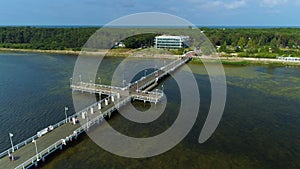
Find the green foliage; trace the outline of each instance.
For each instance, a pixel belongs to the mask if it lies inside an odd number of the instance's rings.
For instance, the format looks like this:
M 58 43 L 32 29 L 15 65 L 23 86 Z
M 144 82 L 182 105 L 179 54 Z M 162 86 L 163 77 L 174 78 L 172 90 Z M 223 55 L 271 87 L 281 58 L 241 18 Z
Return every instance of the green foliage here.
M 260 52 L 262 53 L 257 53 L 253 55 L 251 55 L 251 57 L 258 58 L 273 58 L 273 59 L 277 57 L 279 55 L 275 53 L 276 54 L 272 53 L 264 53 Z
M 191 63 L 198 64 L 202 64 L 204 63 L 200 60 L 202 59 L 197 58 L 193 58 L 190 62 Z
M 80 49 L 88 39 L 98 28 L 47 28 L 25 27 L 0 27 L 0 46 L 6 48 L 14 48 L 31 49 L 35 49 L 50 50 L 48 49 L 56 50 L 71 49 L 76 50 L 80 50 Z
M 141 48 L 150 47 L 154 45 L 154 40 L 156 35 L 157 37 L 159 34 L 152 33 L 148 33 L 146 34 L 140 34 L 133 36 L 127 38 L 123 41 L 126 47 L 129 48 Z
M 194 46 L 201 46 L 201 49 L 204 55 L 209 55 L 214 51 L 213 46 L 220 46 L 219 52 L 233 53 L 237 52 L 238 56 L 247 57 L 264 57 L 273 58 L 279 55 L 290 56 L 299 56 L 300 38 L 300 29 L 296 28 L 281 28 L 259 29 L 238 28 L 238 29 L 201 28 L 212 43 L 212 45 L 207 41 L 195 42 Z M 80 51 L 82 47 L 86 42 L 99 28 L 94 27 L 80 28 L 48 28 L 26 27 L 0 27 L 0 47 L 7 48 L 32 49 L 41 49 L 62 50 L 67 49 L 75 51 Z M 94 40 L 94 42 L 89 43 L 89 47 L 94 47 L 98 49 L 100 47 L 106 48 L 111 48 L 116 42 L 120 41 L 119 37 L 127 37 L 125 36 L 134 34 L 136 35 L 121 40 L 127 48 L 132 48 L 149 47 L 154 45 L 154 37 L 161 34 L 187 35 L 193 38 L 199 36 L 199 30 L 195 29 L 190 29 L 190 27 L 185 29 L 137 28 L 124 29 L 120 28 L 103 28 L 104 31 L 100 32 Z M 139 34 L 140 30 L 141 29 L 145 30 L 142 32 L 154 32 L 156 33 Z M 173 53 L 180 54 L 183 52 L 181 51 L 172 51 Z
M 220 52 L 225 50 L 224 42 L 228 43 L 227 44 L 226 49 L 226 53 L 238 52 L 239 56 L 246 57 L 251 57 L 255 54 L 259 55 L 256 57 L 261 57 L 262 53 L 267 55 L 264 57 L 273 58 L 275 54 L 279 55 L 283 54 L 286 55 L 287 52 L 284 53 L 281 51 L 285 49 L 292 52 L 288 53 L 294 56 L 298 56 L 299 51 L 295 51 L 300 48 L 300 29 L 296 28 L 234 28 L 225 29 L 215 28 L 202 28 L 205 32 L 206 36 L 210 39 L 215 46 L 221 46 Z M 241 52 L 247 52 L 245 53 L 239 53 Z M 274 54 L 267 54 L 272 53 Z
M 297 48 L 300 44 L 300 28 L 233 28 L 229 29 L 209 28 L 200 28 L 205 31 L 206 36 L 211 40 L 214 45 L 219 46 L 225 41 L 226 41 L 228 45 L 235 46 L 246 47 L 247 43 L 246 39 L 251 39 L 258 46 L 271 46 L 271 40 L 274 46 L 285 48 L 283 47 L 288 47 Z
M 204 42 L 201 47 L 202 53 L 205 55 L 209 55 L 213 53 L 214 53 L 215 50 L 211 44 L 207 42 Z
M 256 43 L 254 42 L 255 41 L 250 38 L 247 43 L 246 47 L 246 51 L 249 53 L 254 54 L 252 53 L 257 53 L 258 51 L 258 49 Z
M 223 65 L 227 65 L 240 66 L 245 66 L 249 64 L 249 62 L 247 61 L 225 61 L 223 60 L 221 61 Z
M 245 47 L 246 43 L 246 42 L 244 37 L 241 37 L 238 42 L 238 47 L 242 49 Z
M 238 57 L 244 57 L 259 58 L 275 58 L 279 55 L 278 54 L 274 53 L 267 53 L 263 52 L 255 53 L 244 52 L 240 52 L 239 54 L 238 52 Z
M 169 51 L 175 55 L 182 55 L 184 53 L 184 49 L 182 48 L 178 49 L 170 49 Z
M 222 52 L 227 52 L 227 42 L 225 40 L 222 45 L 220 47 L 219 51 Z

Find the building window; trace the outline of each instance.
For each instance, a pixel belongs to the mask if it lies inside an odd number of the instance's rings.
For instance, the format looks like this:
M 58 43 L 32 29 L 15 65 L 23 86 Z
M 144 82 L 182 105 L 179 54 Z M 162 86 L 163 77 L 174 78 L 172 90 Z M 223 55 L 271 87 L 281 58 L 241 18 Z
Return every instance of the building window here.
M 160 48 L 175 49 L 184 48 L 188 45 L 186 45 L 190 39 L 189 40 L 189 36 L 173 36 L 161 35 L 163 36 L 159 36 L 155 37 L 155 46 L 156 48 Z

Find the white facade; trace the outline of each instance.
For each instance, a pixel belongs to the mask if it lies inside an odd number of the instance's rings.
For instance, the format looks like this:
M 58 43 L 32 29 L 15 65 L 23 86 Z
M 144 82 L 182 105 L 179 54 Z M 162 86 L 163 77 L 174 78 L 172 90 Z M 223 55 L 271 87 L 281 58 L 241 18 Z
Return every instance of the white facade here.
M 189 40 L 190 39 L 189 36 L 173 36 L 163 35 L 161 36 L 156 36 L 155 39 L 155 48 L 159 48 L 176 49 L 183 48 Z

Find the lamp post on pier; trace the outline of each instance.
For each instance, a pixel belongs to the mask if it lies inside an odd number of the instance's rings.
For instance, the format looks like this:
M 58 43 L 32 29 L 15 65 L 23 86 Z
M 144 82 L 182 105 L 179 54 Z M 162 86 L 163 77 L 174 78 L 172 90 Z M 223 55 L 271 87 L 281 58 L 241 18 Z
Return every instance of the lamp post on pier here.
M 89 128 L 89 121 L 88 114 L 85 115 L 87 115 L 86 117 L 87 121 L 86 124 L 87 130 L 86 128 L 87 132 Z
M 70 87 L 72 84 L 72 78 L 70 78 Z
M 156 89 L 156 103 L 158 100 L 158 89 Z
M 38 152 L 36 140 L 31 141 L 33 142 L 35 146 L 36 154 L 37 161 L 39 161 L 39 157 Z
M 67 115 L 68 107 L 65 107 L 65 112 L 66 124 L 68 122 L 67 117 Z
M 123 79 L 123 89 L 125 86 L 126 80 Z
M 123 81 L 122 79 L 123 85 L 123 89 L 125 86 L 125 81 L 126 83 L 125 76 L 125 70 L 123 73 Z
M 81 84 L 82 82 L 81 75 L 79 75 L 79 78 Z
M 12 139 L 13 135 L 12 133 L 9 133 L 10 140 L 12 148 L 12 152 L 14 152 L 14 148 Z

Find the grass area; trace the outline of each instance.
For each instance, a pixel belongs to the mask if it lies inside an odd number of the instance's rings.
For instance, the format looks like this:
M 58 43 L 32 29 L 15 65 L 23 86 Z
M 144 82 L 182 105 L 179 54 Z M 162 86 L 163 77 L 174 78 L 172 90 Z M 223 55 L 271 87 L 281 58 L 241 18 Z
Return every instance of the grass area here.
M 243 61 L 229 60 L 221 60 L 221 62 L 223 65 L 227 65 L 240 66 L 245 66 L 250 64 L 250 62 L 249 61 L 245 61 L 241 60 Z M 203 61 L 199 58 L 193 58 L 190 62 L 190 63 L 197 64 L 203 64 Z M 210 63 L 217 62 L 216 60 L 213 60 L 209 61 L 205 61 L 208 62 L 212 62 Z
M 252 53 L 246 52 L 228 53 L 226 53 L 222 52 L 222 57 L 230 57 L 235 56 L 243 58 L 265 58 L 274 59 L 278 57 L 278 56 L 289 57 L 287 56 L 296 57 L 300 57 L 300 53 L 297 51 L 290 49 L 284 49 L 286 50 L 282 50 L 279 52 L 256 52 Z
M 248 61 L 226 61 L 228 60 L 224 61 L 226 60 L 221 60 L 222 64 L 224 65 L 228 65 L 241 66 L 245 66 L 250 64 L 250 62 Z
M 260 52 L 254 53 L 240 52 L 236 55 L 239 57 L 243 57 L 256 58 L 275 58 L 279 56 L 281 56 L 281 54 L 277 53 Z
M 277 62 L 273 61 L 257 60 L 243 60 L 243 58 L 234 59 L 229 58 L 226 59 L 221 57 L 221 63 L 224 65 L 235 66 L 239 66 L 256 65 L 262 65 L 278 67 L 285 66 L 300 66 L 300 64 L 295 62 Z M 201 65 L 204 64 L 203 61 L 199 58 L 192 58 L 194 59 L 189 62 L 193 64 L 197 64 Z M 211 60 L 205 60 L 205 62 L 209 63 L 207 62 L 213 63 L 218 61 L 213 59 Z

